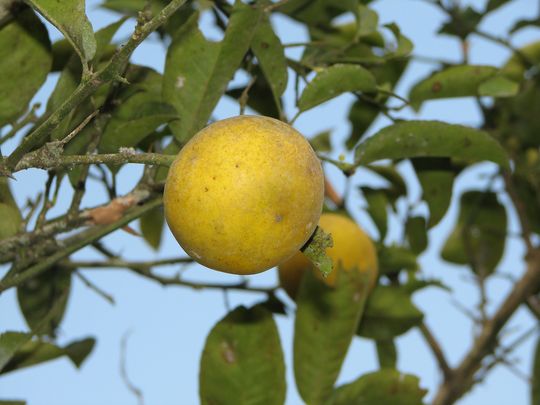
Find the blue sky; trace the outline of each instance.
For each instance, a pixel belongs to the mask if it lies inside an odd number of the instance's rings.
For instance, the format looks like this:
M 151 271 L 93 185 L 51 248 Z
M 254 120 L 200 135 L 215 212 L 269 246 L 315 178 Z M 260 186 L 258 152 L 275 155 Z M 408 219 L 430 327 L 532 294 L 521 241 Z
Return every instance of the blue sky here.
M 30 405 L 73 404 L 136 404 L 136 399 L 127 389 L 120 376 L 120 344 L 123 334 L 130 333 L 127 351 L 127 365 L 130 378 L 143 392 L 146 404 L 198 404 L 198 375 L 199 359 L 207 333 L 226 312 L 223 293 L 215 291 L 196 291 L 174 287 L 165 288 L 125 271 L 101 269 L 84 271 L 85 276 L 116 298 L 116 305 L 112 306 L 76 280 L 70 298 L 69 307 L 59 332 L 61 343 L 91 335 L 98 339 L 95 351 L 78 371 L 65 358 L 0 377 L 0 397 L 27 399 Z M 456 200 L 462 191 L 485 185 L 485 175 L 494 172 L 491 164 L 480 164 L 459 177 L 455 185 L 454 201 L 445 219 L 430 232 L 430 249 L 419 258 L 424 275 L 441 279 L 452 288 L 452 294 L 436 289 L 427 289 L 415 295 L 414 301 L 426 314 L 426 321 L 439 339 L 452 366 L 457 364 L 472 342 L 472 323 L 453 305 L 454 300 L 472 308 L 479 299 L 465 269 L 442 262 L 437 256 L 457 214 Z M 457 61 L 460 57 L 459 45 L 455 39 L 434 35 L 445 17 L 436 8 L 421 0 L 379 0 L 372 3 L 382 23 L 397 22 L 401 29 L 415 44 L 414 54 Z M 349 130 L 346 118 L 352 97 L 346 95 L 306 113 L 297 120 L 295 126 L 308 137 L 328 128 L 334 132 L 333 144 L 336 156 L 345 151 L 342 142 Z M 524 382 L 506 369 L 498 366 L 483 384 L 476 387 L 460 404 L 525 404 L 528 400 L 528 388 Z M 418 375 L 423 387 L 433 390 L 441 380 L 434 361 L 418 332 L 413 330 L 398 339 L 400 370 Z M 480 122 L 480 114 L 471 99 L 427 102 L 418 116 L 406 109 L 400 116 L 407 118 L 435 119 L 475 126 Z M 141 239 L 119 231 L 107 237 L 105 242 L 127 258 L 143 260 L 179 256 L 182 252 L 167 229 L 163 245 L 158 253 L 149 249 Z M 481 26 L 486 31 L 502 35 L 517 19 L 538 15 L 538 2 L 531 0 L 515 0 L 487 18 Z M 374 345 L 365 339 L 354 339 L 337 383 L 350 381 L 362 373 L 377 369 Z M 506 49 L 476 37 L 471 41 L 471 63 L 499 65 L 509 56 Z M 288 366 L 288 405 L 301 404 L 292 378 L 291 357 L 293 318 L 276 317 Z M 18 310 L 14 290 L 0 295 L 0 330 L 25 330 L 26 326 Z M 18 174 L 14 188 L 17 200 L 21 203 L 43 185 L 46 175 L 43 171 L 29 170 Z M 162 70 L 165 56 L 163 45 L 152 37 L 134 53 L 133 61 Z M 510 240 L 500 267 L 501 272 L 517 277 L 523 271 L 522 248 L 515 240 Z M 307 38 L 305 29 L 283 17 L 278 16 L 272 21 L 283 43 L 299 42 Z M 398 87 L 398 93 L 406 95 L 411 85 L 434 68 L 432 64 L 413 62 Z M 203 281 L 232 282 L 235 277 L 192 265 L 184 273 L 186 278 Z M 87 9 L 94 28 L 98 29 L 114 21 L 118 16 L 98 8 L 99 1 L 88 0 Z M 511 286 L 507 280 L 494 277 L 488 283 L 491 311 L 502 301 Z M 348 205 L 360 224 L 372 235 L 377 235 L 374 226 L 362 210 L 363 202 L 358 195 L 353 195 Z M 142 168 L 132 166 L 121 171 L 118 182 L 121 193 L 127 192 L 138 180 Z M 518 368 L 527 374 L 530 370 L 533 339 L 521 346 L 516 355 L 521 358 Z M 408 179 L 409 201 L 417 201 L 420 190 L 408 164 L 402 164 L 399 169 Z M 540 30 L 526 28 L 514 37 L 514 44 L 520 46 L 540 38 Z M 231 307 L 241 304 L 249 305 L 263 298 L 254 294 L 229 293 Z M 106 201 L 106 196 L 98 185 L 91 187 L 82 205 L 90 206 Z M 224 99 L 219 104 L 215 114 L 220 119 L 238 114 L 237 104 Z M 251 277 L 253 285 L 273 285 L 276 281 L 275 270 Z M 378 180 L 360 169 L 352 180 L 354 185 L 376 185 Z M 520 310 L 512 320 L 511 326 L 523 330 L 532 320 L 526 311 Z M 60 214 L 70 201 L 70 187 L 63 183 L 61 192 L 64 197 L 50 215 Z M 336 169 L 327 166 L 327 173 L 341 192 L 346 180 Z M 209 19 L 203 16 L 201 24 L 209 38 L 218 39 L 220 34 L 209 28 Z M 54 75 L 36 97 L 43 101 L 57 80 Z M 133 27 L 133 21 L 128 21 L 116 37 L 125 38 Z M 75 255 L 80 259 L 98 258 L 93 252 L 84 250 Z M 511 232 L 519 229 L 514 213 L 510 211 L 509 226 Z M 371 129 L 372 133 L 389 123 L 381 117 Z M 395 220 L 388 241 L 400 233 Z M 482 8 L 485 0 L 461 1 Z M 57 30 L 49 27 L 52 39 L 61 38 Z M 299 49 L 290 48 L 290 56 L 298 56 Z M 164 272 L 174 274 L 176 268 L 166 268 Z M 287 105 L 291 117 L 295 106 Z M 9 153 L 12 143 L 2 152 Z M 243 81 L 241 74 L 234 80 Z M 287 91 L 291 95 L 291 82 Z M 425 205 L 418 212 L 425 212 Z

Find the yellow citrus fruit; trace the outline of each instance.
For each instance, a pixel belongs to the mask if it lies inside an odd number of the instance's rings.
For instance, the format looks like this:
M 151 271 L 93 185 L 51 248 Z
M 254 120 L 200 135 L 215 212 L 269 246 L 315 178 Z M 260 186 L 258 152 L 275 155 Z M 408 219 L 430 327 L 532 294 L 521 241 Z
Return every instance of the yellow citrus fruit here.
M 341 270 L 348 271 L 355 269 L 360 272 L 369 274 L 371 288 L 375 284 L 378 273 L 377 253 L 374 244 L 366 233 L 352 220 L 342 215 L 330 213 L 321 215 L 319 225 L 326 233 L 330 233 L 333 239 L 333 247 L 327 249 L 326 253 L 333 260 L 333 270 L 324 281 L 329 286 L 335 286 L 337 273 Z M 304 272 L 313 269 L 313 264 L 300 252 L 282 264 L 278 267 L 280 283 L 290 297 L 294 299 L 298 291 Z
M 194 260 L 210 268 L 233 274 L 254 274 L 273 267 L 294 255 L 307 241 L 315 229 L 321 213 L 324 196 L 324 179 L 320 162 L 309 144 L 303 136 L 286 123 L 268 117 L 240 116 L 213 123 L 198 133 L 182 148 L 169 171 L 164 192 L 165 217 L 172 233 L 183 248 Z

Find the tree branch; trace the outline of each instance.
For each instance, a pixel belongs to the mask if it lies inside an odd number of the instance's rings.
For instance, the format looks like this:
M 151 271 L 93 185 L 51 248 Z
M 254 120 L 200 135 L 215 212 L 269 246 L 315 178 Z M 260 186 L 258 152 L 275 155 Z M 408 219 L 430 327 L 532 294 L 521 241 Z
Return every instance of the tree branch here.
M 150 210 L 162 204 L 162 199 L 160 195 L 148 201 L 141 206 L 137 206 L 125 212 L 124 216 L 117 221 L 106 225 L 95 226 L 88 229 L 61 242 L 63 247 L 52 254 L 42 257 L 34 259 L 34 264 L 27 268 L 19 270 L 15 272 L 11 271 L 0 282 L 0 293 L 42 273 L 58 262 L 95 241 L 116 230 L 126 225 L 133 220 L 139 217 Z
M 485 323 L 478 337 L 469 352 L 447 380 L 442 385 L 437 393 L 432 405 L 449 405 L 453 403 L 457 400 L 474 385 L 475 381 L 474 377 L 477 371 L 480 369 L 483 358 L 492 352 L 497 342 L 497 336 L 501 330 L 520 305 L 524 302 L 536 292 L 540 283 L 540 252 L 533 252 L 528 257 L 528 267 L 526 273 L 516 284 L 503 303 L 492 318 Z
M 30 153 L 24 156 L 22 160 L 18 163 L 13 172 L 24 170 L 31 168 L 48 169 L 53 169 L 78 165 L 106 164 L 113 165 L 121 165 L 127 163 L 132 163 L 163 166 L 167 167 L 171 165 L 175 157 L 171 155 L 166 155 L 154 153 L 137 153 L 133 148 L 121 148 L 118 153 L 104 154 L 74 155 L 63 155 L 57 156 L 53 153 L 41 152 L 41 149 L 35 152 Z
M 451 375 L 451 370 L 444 354 L 441 347 L 436 339 L 425 323 L 420 323 L 419 329 L 426 342 L 430 348 L 436 360 L 443 375 L 445 380 Z
M 114 55 L 106 66 L 99 71 L 85 77 L 73 93 L 66 99 L 64 103 L 30 134 L 19 145 L 6 160 L 0 173 L 10 175 L 24 155 L 36 148 L 44 144 L 52 130 L 56 128 L 68 114 L 84 101 L 88 97 L 96 92 L 99 87 L 108 82 L 121 79 L 120 75 L 134 50 L 154 31 L 167 21 L 187 0 L 172 0 L 156 17 L 147 22 L 143 21 L 138 22 L 134 32 L 124 46 Z

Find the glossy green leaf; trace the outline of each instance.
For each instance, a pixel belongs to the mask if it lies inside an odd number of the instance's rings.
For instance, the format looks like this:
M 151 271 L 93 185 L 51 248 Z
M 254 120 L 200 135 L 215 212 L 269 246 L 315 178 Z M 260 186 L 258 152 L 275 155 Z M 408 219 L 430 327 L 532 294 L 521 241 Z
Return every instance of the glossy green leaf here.
M 509 162 L 506 153 L 499 143 L 486 132 L 468 127 L 435 121 L 402 121 L 385 128 L 357 146 L 355 153 L 356 164 L 364 165 L 382 159 L 399 159 L 417 157 L 456 157 L 468 161 L 481 161 L 486 160 L 494 162 L 505 168 L 509 168 Z
M 532 376 L 531 381 L 531 405 L 536 405 L 540 403 L 540 339 L 538 339 L 536 346 L 533 364 Z
M 392 368 L 396 368 L 397 360 L 397 351 L 395 343 L 393 340 L 389 339 L 390 340 L 376 340 L 376 348 L 379 365 L 381 369 Z
M 147 92 L 139 92 L 130 97 L 121 104 L 114 112 L 103 133 L 99 148 L 104 153 L 112 153 L 117 151 L 122 147 L 135 147 L 146 137 L 151 134 L 161 125 L 171 122 L 179 117 L 175 109 L 171 105 L 163 103 L 160 96 Z
M 276 105 L 280 106 L 280 98 L 286 88 L 288 79 L 287 64 L 283 47 L 279 39 L 275 33 L 268 17 L 264 16 L 256 29 L 251 46 L 252 49 L 258 61 L 260 67 L 273 93 Z
M 426 218 L 419 216 L 412 216 L 407 218 L 407 221 L 405 225 L 405 231 L 408 242 L 412 252 L 419 254 L 426 249 L 428 244 L 427 227 Z
M 39 364 L 56 359 L 62 356 L 67 356 L 73 362 L 75 366 L 80 367 L 83 361 L 90 353 L 95 343 L 94 339 L 90 338 L 74 342 L 63 348 L 51 343 L 45 341 L 33 340 L 27 341 L 24 345 L 20 346 L 18 350 L 2 370 L 2 374 Z M 85 351 L 78 350 L 77 357 L 73 360 L 69 347 L 81 347 L 85 346 Z
M 262 8 L 248 6 L 237 0 L 223 39 L 218 43 L 208 41 L 202 34 L 198 27 L 198 15 L 194 15 L 183 25 L 178 29 L 168 50 L 163 83 L 163 91 L 164 101 L 174 106 L 179 113 L 179 120 L 172 122 L 170 126 L 177 140 L 184 143 L 188 140 L 199 130 L 207 124 L 211 114 L 252 43 L 259 24 L 264 15 Z
M 387 227 L 388 217 L 387 212 L 388 198 L 386 189 L 376 189 L 368 187 L 362 187 L 361 189 L 368 206 L 367 209 L 368 213 L 375 224 L 379 232 L 379 241 L 384 240 L 387 232 Z
M 155 250 L 159 249 L 161 242 L 163 233 L 164 225 L 164 216 L 162 207 L 156 207 L 140 217 L 140 229 L 143 237 L 148 244 Z
M 61 2 L 57 0 L 27 0 L 38 12 L 60 30 L 68 41 L 71 43 L 83 62 L 88 62 L 93 58 L 96 51 L 96 41 L 91 24 L 85 13 L 85 0 L 73 0 Z
M 516 95 L 519 91 L 519 83 L 511 80 L 501 75 L 497 75 L 485 81 L 479 85 L 478 89 L 478 93 L 480 96 L 499 97 L 499 98 L 506 97 L 510 97 Z
M 498 70 L 497 68 L 490 66 L 472 65 L 451 66 L 439 72 L 434 73 L 432 76 L 417 83 L 412 89 L 409 96 L 410 102 L 418 108 L 423 101 L 434 99 L 475 96 L 480 95 L 479 88 L 485 81 L 495 76 Z
M 29 327 L 34 331 L 40 325 L 39 333 L 51 336 L 55 336 L 55 332 L 64 315 L 67 303 L 68 296 L 71 286 L 71 270 L 57 266 L 26 282 L 17 288 L 17 297 L 20 309 Z M 44 318 L 52 308 L 56 308 L 56 314 L 50 318 L 47 325 L 41 324 Z
M 460 201 L 460 211 L 457 224 L 444 245 L 441 255 L 447 261 L 458 264 L 471 264 L 473 270 L 480 276 L 488 276 L 494 271 L 504 253 L 507 228 L 507 216 L 505 207 L 499 202 L 496 194 L 492 192 L 470 191 L 463 194 Z
M 352 271 L 339 271 L 334 289 L 324 283 L 312 272 L 307 272 L 304 277 L 298 294 L 296 298 L 297 310 L 295 321 L 293 350 L 294 354 L 294 374 L 299 393 L 304 401 L 311 405 L 325 404 L 332 394 L 333 387 L 337 378 L 351 341 L 354 335 L 363 311 L 366 298 L 368 294 L 368 281 L 366 277 L 353 269 Z
M 31 339 L 31 334 L 27 333 L 17 332 L 8 331 L 0 334 L 0 371 L 2 371 L 6 365 L 13 357 L 18 350 Z
M 364 375 L 355 381 L 337 388 L 329 405 L 399 405 L 423 405 L 422 399 L 428 391 L 419 387 L 419 378 L 412 375 L 404 374 L 392 369 L 386 369 Z
M 435 226 L 443 218 L 447 211 L 450 204 L 453 190 L 453 186 L 456 173 L 449 158 L 416 158 L 411 160 L 416 172 L 416 174 L 422 188 L 422 199 L 426 201 L 428 205 L 430 213 L 428 224 L 428 228 Z
M 0 29 L 0 78 L 0 127 L 17 119 L 26 110 L 31 99 L 44 82 L 51 67 L 52 63 L 51 47 L 47 30 L 38 18 L 30 8 L 25 8 L 8 23 Z
M 350 65 L 338 64 L 325 69 L 319 72 L 313 80 L 307 85 L 298 101 L 298 108 L 303 112 L 340 95 L 347 92 L 375 92 L 377 84 L 373 75 L 366 69 L 358 65 Z
M 202 355 L 199 378 L 199 392 L 202 405 L 216 404 L 225 405 L 282 405 L 285 400 L 286 387 L 284 362 L 282 350 L 277 328 L 270 312 L 258 305 L 249 309 L 238 307 L 217 323 L 208 335 Z
M 379 274 L 388 274 L 397 272 L 403 269 L 410 270 L 418 270 L 417 256 L 413 251 L 406 248 L 395 245 L 390 246 L 386 246 L 378 244 L 377 249 L 379 265 Z
M 390 286 L 378 285 L 372 292 L 367 301 L 364 313 L 358 329 L 358 335 L 377 340 L 387 340 L 403 334 L 412 328 L 419 325 L 423 319 L 423 313 L 412 303 L 411 298 L 408 292 L 398 286 Z

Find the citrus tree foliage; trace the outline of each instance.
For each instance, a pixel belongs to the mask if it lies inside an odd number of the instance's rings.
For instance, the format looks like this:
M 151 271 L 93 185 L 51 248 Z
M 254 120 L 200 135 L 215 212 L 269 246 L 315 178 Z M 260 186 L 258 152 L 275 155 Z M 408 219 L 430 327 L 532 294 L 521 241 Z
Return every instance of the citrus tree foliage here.
M 311 405 L 424 404 L 426 393 L 417 377 L 398 371 L 395 339 L 413 328 L 419 329 L 441 370 L 441 385 L 433 395 L 433 404 L 451 404 L 460 399 L 511 353 L 512 347 L 501 346 L 503 328 L 518 308 L 524 308 L 540 319 L 540 254 L 536 251 L 540 226 L 540 41 L 518 50 L 511 45 L 512 34 L 529 25 L 538 25 L 538 19 L 518 21 L 511 31 L 496 37 L 480 30 L 482 20 L 512 0 L 489 0 L 480 11 L 452 1 L 429 1 L 447 16 L 439 32 L 462 43 L 464 63 L 434 62 L 432 73 L 415 84 L 407 95 L 393 92 L 413 56 L 413 44 L 394 23 L 382 25 L 369 0 L 254 0 L 250 2 L 217 0 L 105 0 L 101 7 L 118 12 L 118 21 L 95 32 L 86 15 L 84 0 L 4 0 L 0 5 L 0 52 L 10 57 L 0 57 L 0 146 L 10 139 L 18 142 L 0 159 L 0 261 L 7 266 L 0 281 L 0 292 L 16 288 L 19 306 L 29 328 L 25 331 L 2 331 L 0 338 L 0 375 L 66 355 L 78 368 L 91 353 L 95 340 L 87 336 L 63 346 L 56 342 L 56 332 L 68 307 L 72 279 L 79 276 L 90 285 L 80 271 L 93 267 L 121 267 L 159 283 L 201 288 L 236 289 L 261 296 L 260 303 L 250 308 L 237 307 L 210 329 L 200 361 L 200 397 L 203 404 L 283 404 L 286 392 L 285 365 L 274 316 L 288 316 L 294 324 L 294 381 L 303 400 Z M 343 94 L 354 96 L 347 118 L 351 129 L 345 144 L 352 158 L 337 161 L 330 158 L 332 132 L 322 132 L 310 140 L 323 162 L 337 166 L 350 179 L 360 167 L 385 181 L 382 187 L 363 185 L 358 190 L 366 201 L 365 211 L 378 230 L 379 280 L 372 292 L 354 273 L 340 277 L 335 287 L 328 287 L 310 273 L 304 278 L 295 305 L 282 302 L 276 288 L 256 288 L 248 282 L 237 284 L 201 284 L 153 272 L 159 265 L 191 262 L 187 256 L 150 262 L 129 262 L 100 241 L 119 228 L 137 234 L 129 225 L 138 219 L 141 236 L 156 250 L 160 245 L 163 226 L 162 193 L 168 165 L 185 143 L 211 120 L 217 104 L 223 97 L 238 102 L 239 111 L 274 117 L 290 123 L 304 113 Z M 423 278 L 417 257 L 429 247 L 428 231 L 446 217 L 456 176 L 487 160 L 497 167 L 486 188 L 470 190 L 459 196 L 459 216 L 440 253 L 443 260 L 467 267 L 480 292 L 500 270 L 499 264 L 508 241 L 509 210 L 516 214 L 521 228 L 517 236 L 525 251 L 523 276 L 514 278 L 512 291 L 495 310 L 487 312 L 485 301 L 474 309 L 479 333 L 459 364 L 450 365 L 411 297 L 425 287 L 446 288 L 440 281 Z M 473 97 L 484 117 L 477 128 L 438 121 L 402 120 L 399 113 L 406 108 L 417 110 L 434 99 Z M 358 335 L 375 343 L 381 368 L 340 387 L 335 384 L 350 344 Z M 469 64 L 467 40 L 475 34 L 512 50 L 512 56 L 504 66 Z M 30 167 L 49 171 L 44 193 L 18 207 L 11 193 L 17 173 Z M 131 62 L 132 52 L 154 31 L 165 46 L 166 61 L 163 73 Z M 129 194 L 118 196 L 114 179 L 120 167 L 127 164 L 145 164 L 144 175 Z M 308 42 L 279 38 L 274 31 L 273 16 L 282 14 L 302 25 L 309 34 Z M 408 183 L 399 170 L 405 164 L 413 170 L 422 189 L 421 202 L 428 210 L 398 209 L 408 198 Z M 100 207 L 80 207 L 88 182 L 103 183 L 111 200 Z M 53 72 L 59 77 L 42 114 L 29 102 Z M 65 213 L 54 218 L 48 212 L 63 196 L 58 194 L 61 181 L 69 182 L 73 195 Z M 201 15 L 207 13 L 223 35 L 220 41 L 210 41 L 200 29 Z M 71 259 L 71 254 L 88 247 L 103 254 L 103 262 L 81 263 Z M 531 386 L 531 403 L 539 403 L 539 351 L 537 347 Z M 347 203 L 327 186 L 327 211 L 345 211 Z M 135 28 L 125 43 L 113 41 L 116 31 L 126 23 Z M 64 38 L 52 44 L 41 16 L 61 32 Z M 302 48 L 301 57 L 289 59 L 283 49 L 291 44 Z M 320 264 L 327 259 L 312 245 L 304 250 Z M 387 236 L 392 226 L 402 229 L 403 238 L 389 242 Z M 374 134 L 369 128 L 382 115 L 389 124 Z M 237 71 L 247 78 L 242 86 L 229 85 Z M 295 89 L 291 94 L 284 92 L 290 83 Z

